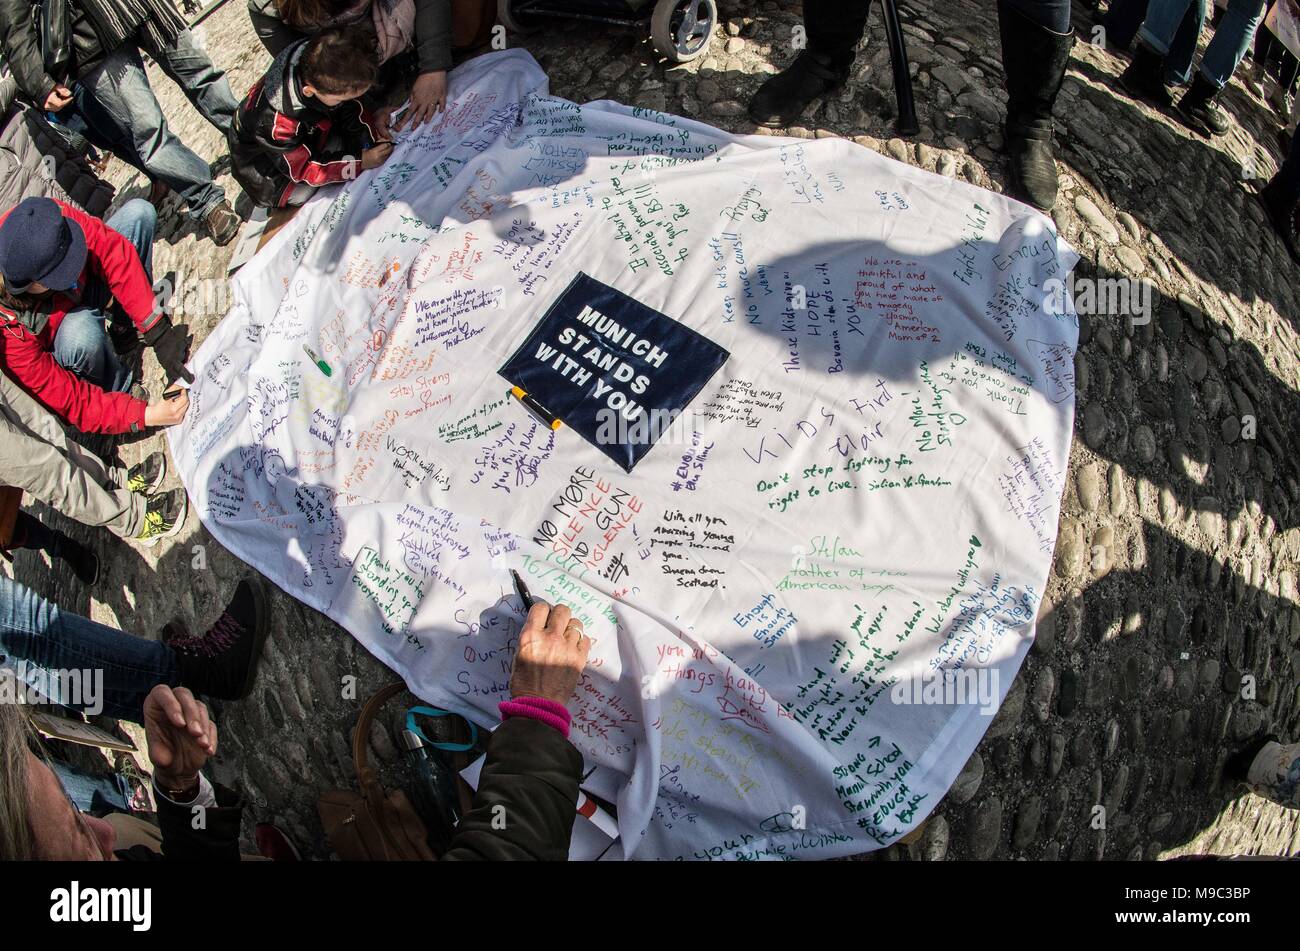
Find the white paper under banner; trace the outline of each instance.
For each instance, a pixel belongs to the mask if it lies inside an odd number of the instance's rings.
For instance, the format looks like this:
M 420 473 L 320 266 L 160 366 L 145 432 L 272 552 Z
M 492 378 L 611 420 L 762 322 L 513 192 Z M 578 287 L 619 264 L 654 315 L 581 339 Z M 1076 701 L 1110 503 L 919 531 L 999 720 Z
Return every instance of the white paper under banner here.
M 1078 258 L 1041 214 L 996 194 L 894 162 L 844 140 L 737 136 L 682 118 L 606 102 L 581 105 L 548 96 L 545 75 L 525 51 L 476 57 L 452 73 L 448 109 L 434 124 L 404 133 L 385 166 L 317 196 L 234 278 L 235 307 L 195 354 L 191 410 L 171 446 L 204 523 L 220 542 L 304 602 L 334 618 L 430 703 L 491 723 L 504 696 L 521 617 L 508 569 L 519 569 L 537 598 L 570 605 L 596 643 L 575 696 L 573 739 L 617 803 L 622 849 L 632 858 L 812 858 L 858 853 L 895 843 L 934 808 L 981 739 L 1031 643 L 1052 555 L 1073 421 L 1077 319 L 1049 300 Z M 554 372 L 610 411 L 612 439 L 649 420 L 637 397 L 689 373 L 683 412 L 629 471 L 568 425 L 554 431 L 515 399 L 499 372 L 536 328 Z M 570 286 L 639 308 L 638 335 L 567 297 L 556 315 L 576 314 L 572 335 L 542 319 Z M 692 368 L 693 355 L 649 348 L 688 337 L 708 365 Z M 621 367 L 632 352 L 651 367 Z

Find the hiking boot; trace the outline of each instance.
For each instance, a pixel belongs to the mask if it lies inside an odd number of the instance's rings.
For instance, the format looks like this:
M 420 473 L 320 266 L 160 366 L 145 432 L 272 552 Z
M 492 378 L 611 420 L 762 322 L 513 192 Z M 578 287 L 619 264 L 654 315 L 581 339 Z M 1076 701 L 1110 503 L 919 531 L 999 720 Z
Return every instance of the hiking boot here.
M 1263 205 L 1274 228 L 1281 237 L 1294 261 L 1300 264 L 1300 229 L 1297 224 L 1298 203 L 1288 198 L 1276 184 L 1276 178 L 1267 184 L 1256 196 Z
M 774 128 L 792 125 L 814 101 L 842 87 L 848 78 L 849 68 L 835 70 L 825 62 L 825 58 L 809 50 L 804 50 L 785 70 L 770 77 L 761 85 L 748 105 L 748 117 L 757 125 Z
M 204 223 L 215 244 L 219 246 L 224 246 L 234 239 L 239 232 L 242 222 L 228 202 L 222 200 L 204 216 Z
M 213 626 L 202 636 L 189 635 L 179 623 L 169 624 L 162 632 L 162 640 L 175 652 L 181 684 L 193 690 L 221 700 L 238 700 L 247 696 L 255 682 L 258 664 L 267 633 L 268 613 L 265 594 L 260 579 L 246 578 L 240 582 L 231 601 Z
M 1074 33 L 1060 34 L 1041 26 L 1003 0 L 997 5 L 1008 99 L 1004 138 L 1011 165 L 1011 190 L 1014 195 L 1045 211 L 1052 208 L 1056 200 L 1058 181 L 1052 142 L 1054 127 L 1052 112 L 1065 73 L 1074 39 Z
M 180 488 L 154 496 L 149 500 L 146 510 L 144 527 L 136 540 L 146 547 L 153 547 L 159 540 L 173 536 L 183 527 L 188 513 L 188 498 L 184 489 Z
M 158 451 L 150 454 L 140 463 L 128 470 L 127 487 L 129 491 L 147 496 L 153 495 L 161 485 L 166 475 L 166 458 L 163 452 Z
M 1190 89 L 1182 96 L 1177 105 L 1177 113 L 1184 123 L 1195 131 L 1208 136 L 1217 136 L 1225 134 L 1230 129 L 1230 122 L 1226 114 L 1218 106 L 1216 101 L 1220 91 L 1199 72 L 1194 76 Z
M 1146 102 L 1165 111 L 1173 106 L 1173 98 L 1164 81 L 1164 58 L 1139 40 L 1130 65 L 1119 75 L 1119 84 L 1134 99 Z

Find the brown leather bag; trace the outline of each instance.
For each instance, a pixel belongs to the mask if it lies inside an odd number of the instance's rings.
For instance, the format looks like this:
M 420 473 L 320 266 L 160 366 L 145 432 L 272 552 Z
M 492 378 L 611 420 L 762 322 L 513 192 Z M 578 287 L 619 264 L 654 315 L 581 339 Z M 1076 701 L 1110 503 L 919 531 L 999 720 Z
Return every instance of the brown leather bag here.
M 386 791 L 378 781 L 375 771 L 368 763 L 367 742 L 372 722 L 384 703 L 404 690 L 406 684 L 399 682 L 383 688 L 370 698 L 360 714 L 353 737 L 352 745 L 360 792 L 349 790 L 330 790 L 321 795 L 317 805 L 324 831 L 332 849 L 345 861 L 386 861 L 409 860 L 432 861 L 436 858 L 427 844 L 427 830 L 404 790 Z

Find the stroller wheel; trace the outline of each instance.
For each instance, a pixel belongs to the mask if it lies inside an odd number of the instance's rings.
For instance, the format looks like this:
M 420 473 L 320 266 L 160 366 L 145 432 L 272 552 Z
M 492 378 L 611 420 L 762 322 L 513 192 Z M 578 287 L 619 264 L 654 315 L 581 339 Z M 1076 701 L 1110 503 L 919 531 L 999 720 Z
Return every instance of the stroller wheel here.
M 655 50 L 673 62 L 681 63 L 691 61 L 706 53 L 717 24 L 717 9 L 716 0 L 657 0 L 651 20 L 651 38 Z
M 506 28 L 508 32 L 523 35 L 535 32 L 542 26 L 539 17 L 519 12 L 520 0 L 497 0 L 497 21 Z

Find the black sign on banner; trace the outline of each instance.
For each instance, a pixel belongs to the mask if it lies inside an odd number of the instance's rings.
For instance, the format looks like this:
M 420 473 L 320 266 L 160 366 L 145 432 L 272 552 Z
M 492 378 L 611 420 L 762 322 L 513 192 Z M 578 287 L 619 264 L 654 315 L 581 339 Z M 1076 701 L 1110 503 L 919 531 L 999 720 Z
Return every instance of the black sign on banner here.
M 552 415 L 596 446 L 629 473 L 730 355 L 728 351 L 686 326 L 580 271 L 549 308 L 518 350 L 498 372 Z

